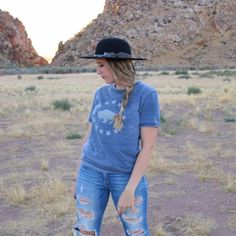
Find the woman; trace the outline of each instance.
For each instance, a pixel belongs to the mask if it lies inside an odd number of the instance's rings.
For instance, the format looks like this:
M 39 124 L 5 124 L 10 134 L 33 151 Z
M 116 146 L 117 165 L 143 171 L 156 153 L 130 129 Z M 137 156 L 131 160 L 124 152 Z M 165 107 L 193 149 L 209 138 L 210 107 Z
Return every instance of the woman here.
M 153 151 L 156 141 L 160 117 L 158 99 L 156 90 L 140 81 L 135 81 L 135 70 L 131 60 L 145 60 L 142 58 L 132 58 L 129 44 L 125 40 L 118 38 L 105 38 L 98 42 L 94 56 L 80 57 L 88 59 L 96 59 L 97 67 L 97 72 L 104 80 L 107 85 L 98 88 L 95 94 L 91 111 L 89 118 L 89 126 L 87 134 L 84 140 L 82 156 L 80 164 L 77 170 L 76 177 L 75 197 L 77 204 L 77 223 L 74 227 L 74 235 L 99 235 L 103 214 L 109 199 L 110 193 L 124 229 L 126 235 L 150 235 L 147 220 L 147 181 L 144 175 Z

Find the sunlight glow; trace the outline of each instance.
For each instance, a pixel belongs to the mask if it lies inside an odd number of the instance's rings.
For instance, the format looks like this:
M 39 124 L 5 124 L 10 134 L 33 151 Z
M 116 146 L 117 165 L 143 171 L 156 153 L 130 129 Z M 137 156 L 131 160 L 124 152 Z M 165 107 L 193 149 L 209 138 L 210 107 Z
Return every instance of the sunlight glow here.
M 105 4 L 105 0 L 62 0 L 58 1 L 54 0 L 42 0 L 38 1 L 26 0 L 0 0 L 0 10 L 7 11 L 15 18 L 16 16 L 24 25 L 33 46 L 39 55 L 49 60 L 54 56 L 58 47 L 58 43 L 61 41 L 65 42 L 71 38 L 87 25 L 94 19 L 96 18 L 98 14 L 102 12 Z

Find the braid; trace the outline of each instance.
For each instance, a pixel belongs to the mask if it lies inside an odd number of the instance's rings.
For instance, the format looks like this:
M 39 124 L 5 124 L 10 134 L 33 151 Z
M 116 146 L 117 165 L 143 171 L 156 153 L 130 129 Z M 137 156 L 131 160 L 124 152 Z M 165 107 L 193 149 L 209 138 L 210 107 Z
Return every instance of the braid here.
M 133 86 L 131 87 L 126 87 L 125 90 L 121 105 L 119 113 L 114 116 L 114 127 L 119 130 L 121 130 L 123 126 L 123 121 L 122 119 L 124 111 L 128 102 L 128 99 L 130 95 L 133 88 Z
M 118 82 L 123 85 L 125 89 L 124 92 L 121 105 L 120 110 L 114 117 L 114 128 L 120 130 L 122 129 L 123 125 L 123 120 L 122 118 L 126 107 L 128 102 L 129 97 L 133 89 L 135 80 L 135 70 L 133 64 L 131 60 L 108 60 L 108 62 L 111 68 L 115 78 L 115 81 Z

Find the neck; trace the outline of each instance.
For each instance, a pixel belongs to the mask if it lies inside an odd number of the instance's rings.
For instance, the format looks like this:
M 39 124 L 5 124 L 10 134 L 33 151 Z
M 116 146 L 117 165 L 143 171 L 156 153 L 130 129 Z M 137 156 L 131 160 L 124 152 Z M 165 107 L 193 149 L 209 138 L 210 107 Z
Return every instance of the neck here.
M 125 87 L 119 84 L 115 83 L 115 87 L 118 89 L 124 89 Z

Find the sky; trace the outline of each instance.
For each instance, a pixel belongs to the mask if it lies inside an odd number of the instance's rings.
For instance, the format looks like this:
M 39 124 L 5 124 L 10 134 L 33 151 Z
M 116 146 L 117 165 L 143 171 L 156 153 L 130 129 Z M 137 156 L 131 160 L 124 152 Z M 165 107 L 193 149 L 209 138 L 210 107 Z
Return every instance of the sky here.
M 39 55 L 50 61 L 50 60 L 55 54 L 57 50 L 59 41 L 65 42 L 71 38 L 85 27 L 102 12 L 105 4 L 105 0 L 0 0 L 0 10 L 7 11 L 15 18 L 16 16 L 23 24 L 31 41 L 33 46 Z

